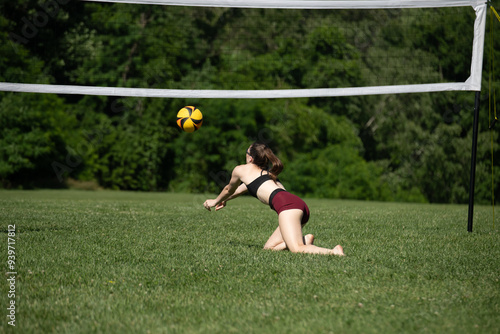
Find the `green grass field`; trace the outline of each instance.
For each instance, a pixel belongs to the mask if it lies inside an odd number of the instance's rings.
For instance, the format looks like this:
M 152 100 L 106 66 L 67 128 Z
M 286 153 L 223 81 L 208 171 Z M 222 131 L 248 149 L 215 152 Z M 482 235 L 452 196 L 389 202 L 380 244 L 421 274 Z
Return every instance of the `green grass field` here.
M 340 243 L 344 246 L 346 257 L 297 254 L 261 250 L 262 246 L 277 225 L 277 215 L 253 198 L 244 197 L 231 201 L 223 211 L 209 212 L 201 207 L 206 195 L 96 191 L 0 191 L 0 228 L 3 233 L 0 255 L 6 279 L 8 271 L 8 226 L 15 224 L 15 299 L 8 297 L 11 284 L 4 278 L 1 288 L 2 332 L 35 333 L 429 333 L 500 333 L 500 252 L 498 218 L 493 231 L 491 207 L 475 206 L 474 233 L 467 233 L 467 206 L 409 204 L 307 199 L 312 215 L 303 232 L 315 234 L 317 245 L 331 248 Z M 15 328 L 8 324 L 10 300 L 15 300 Z

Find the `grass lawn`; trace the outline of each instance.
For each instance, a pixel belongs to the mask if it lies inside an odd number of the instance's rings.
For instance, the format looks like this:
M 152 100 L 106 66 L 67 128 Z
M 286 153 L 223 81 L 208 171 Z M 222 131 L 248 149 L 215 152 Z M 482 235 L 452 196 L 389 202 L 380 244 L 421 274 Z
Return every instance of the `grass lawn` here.
M 14 298 L 9 298 L 12 286 L 5 278 L 0 286 L 2 322 L 0 332 L 39 333 L 419 333 L 500 333 L 500 243 L 498 218 L 493 229 L 491 207 L 475 206 L 474 233 L 467 233 L 467 205 L 431 205 L 307 199 L 312 217 L 303 232 L 315 234 L 317 245 L 330 248 L 342 243 L 347 257 L 296 254 L 261 250 L 262 246 L 277 225 L 277 215 L 252 197 L 244 197 L 231 201 L 223 211 L 209 212 L 201 207 L 206 196 L 193 194 L 63 191 L 45 191 L 0 191 L 0 229 L 2 233 L 0 257 L 6 279 L 9 271 L 15 271 Z M 9 225 L 15 225 L 15 262 L 12 270 L 8 268 L 8 245 Z M 9 326 L 9 302 L 15 301 L 15 327 Z

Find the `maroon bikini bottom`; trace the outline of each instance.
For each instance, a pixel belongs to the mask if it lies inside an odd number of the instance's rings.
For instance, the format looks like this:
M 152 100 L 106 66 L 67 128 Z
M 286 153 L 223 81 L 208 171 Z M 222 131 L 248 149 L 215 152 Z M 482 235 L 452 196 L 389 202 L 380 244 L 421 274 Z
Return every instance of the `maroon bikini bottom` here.
M 269 199 L 270 207 L 279 214 L 283 211 L 293 209 L 299 209 L 303 211 L 303 216 L 301 221 L 301 225 L 305 225 L 308 221 L 310 216 L 310 212 L 308 207 L 304 201 L 299 197 L 286 191 L 282 189 L 277 189 L 272 192 Z

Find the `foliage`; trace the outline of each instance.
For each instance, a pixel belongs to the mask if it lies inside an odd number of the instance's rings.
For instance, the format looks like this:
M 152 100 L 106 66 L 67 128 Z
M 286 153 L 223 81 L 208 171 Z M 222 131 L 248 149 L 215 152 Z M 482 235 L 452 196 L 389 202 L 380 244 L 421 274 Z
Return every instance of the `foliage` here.
M 41 96 L 7 93 L 0 95 L 0 139 L 0 181 L 2 187 L 29 187 L 62 186 L 67 178 L 97 183 L 104 188 L 149 191 L 156 190 L 216 192 L 224 185 L 235 165 L 243 163 L 245 149 L 255 140 L 265 141 L 285 162 L 283 181 L 289 190 L 308 196 L 380 200 L 463 203 L 468 200 L 471 131 L 474 97 L 472 93 L 444 93 L 271 100 L 251 99 L 240 100 L 164 99 L 81 96 Z M 0 77 L 1 81 L 154 88 L 211 89 L 286 89 L 460 81 L 466 80 L 470 65 L 473 12 L 470 8 L 350 11 L 206 8 L 77 2 L 60 3 L 23 0 L 0 3 Z M 485 112 L 490 96 L 484 91 L 481 100 L 481 117 L 477 171 L 477 201 L 491 201 L 491 142 Z M 182 133 L 175 126 L 175 114 L 183 105 L 197 105 L 205 115 L 203 128 L 193 134 Z M 485 53 L 485 64 L 498 53 L 498 39 L 486 39 L 486 48 L 493 42 L 494 53 Z M 493 132 L 493 156 L 499 155 L 498 136 Z M 496 180 L 494 186 L 495 196 L 500 199 L 500 181 Z M 488 69 L 485 65 L 484 86 L 488 86 Z M 494 160 L 493 168 L 498 169 L 499 162 Z
M 67 161 L 63 154 L 66 145 L 77 140 L 77 134 L 71 131 L 77 128 L 75 118 L 69 113 L 65 111 L 67 107 L 62 100 L 53 95 L 44 95 L 26 94 L 22 96 L 6 92 L 1 100 L 0 105 L 0 128 L 4 129 L 0 132 L 0 182 L 5 186 L 13 186 L 21 184 L 28 188 L 37 185 L 62 187 L 53 170 L 53 163 L 57 161 Z

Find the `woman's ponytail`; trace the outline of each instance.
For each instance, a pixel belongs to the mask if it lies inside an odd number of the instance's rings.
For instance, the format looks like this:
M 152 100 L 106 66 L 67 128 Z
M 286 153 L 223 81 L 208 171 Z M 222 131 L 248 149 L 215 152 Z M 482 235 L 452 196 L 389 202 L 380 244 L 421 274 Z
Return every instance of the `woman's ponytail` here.
M 275 182 L 276 180 L 278 175 L 282 172 L 283 169 L 283 165 L 281 161 L 273 152 L 269 147 L 266 147 L 265 151 L 269 161 L 270 162 L 272 166 L 270 170 L 269 171 L 271 177 Z
M 281 161 L 267 145 L 260 143 L 255 143 L 251 145 L 249 152 L 253 160 L 254 163 L 261 168 L 269 171 L 271 178 L 276 182 L 277 177 L 283 169 L 283 165 Z

